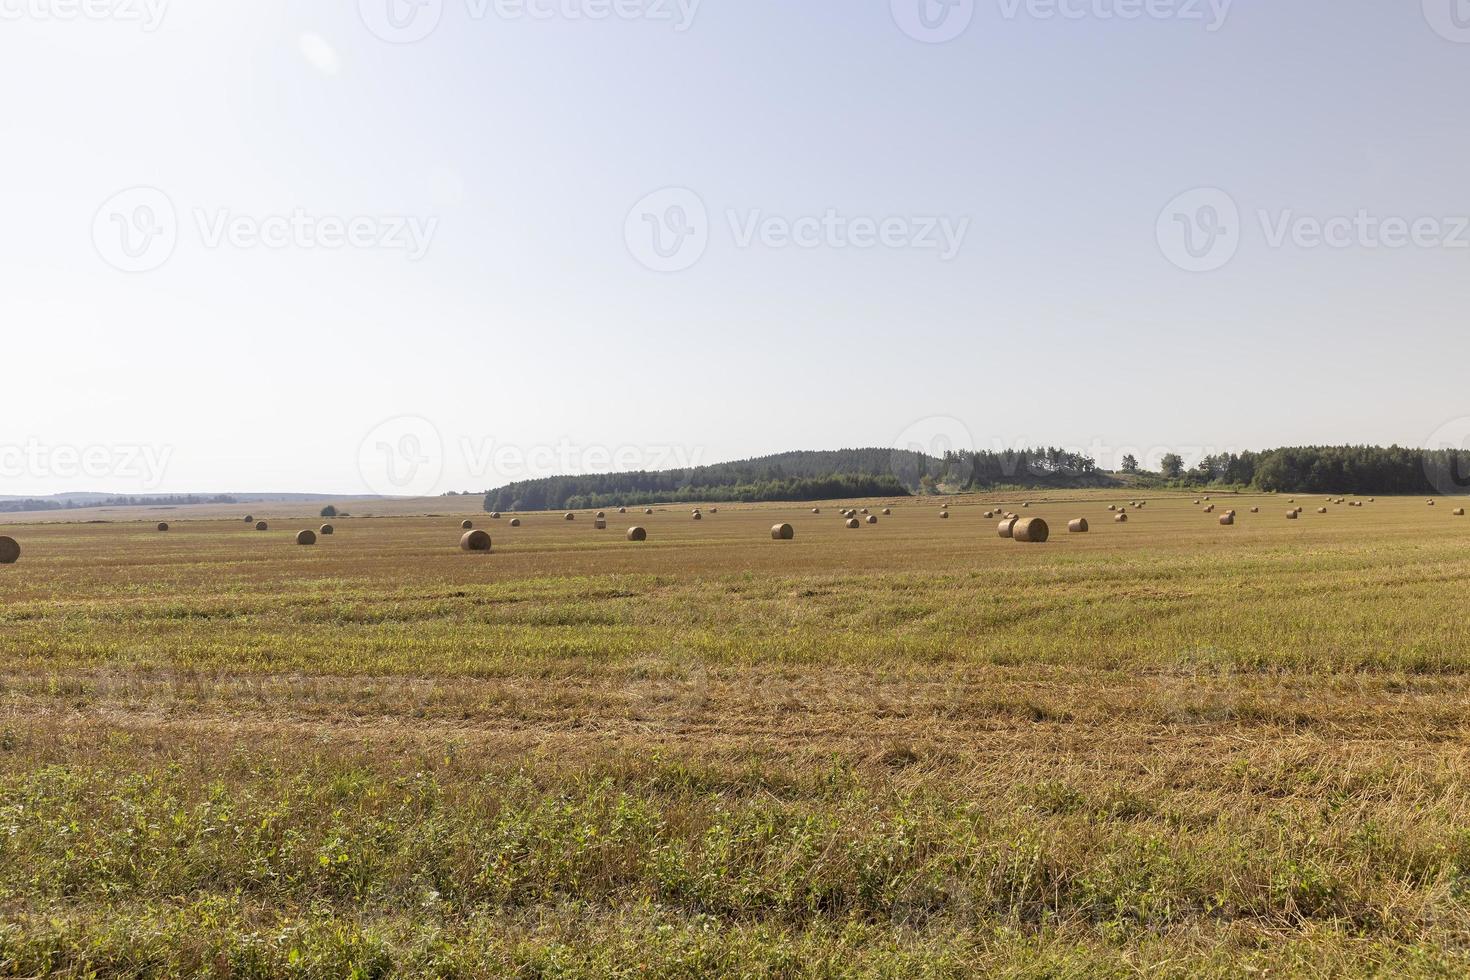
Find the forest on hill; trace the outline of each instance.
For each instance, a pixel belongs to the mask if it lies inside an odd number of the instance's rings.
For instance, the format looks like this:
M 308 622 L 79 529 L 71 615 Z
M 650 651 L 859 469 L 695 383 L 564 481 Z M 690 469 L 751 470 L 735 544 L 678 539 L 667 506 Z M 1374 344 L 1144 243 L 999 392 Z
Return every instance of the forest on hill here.
M 524 511 L 595 508 L 679 502 L 732 501 L 799 501 L 869 497 L 902 497 L 922 493 L 953 492 L 999 486 L 1061 487 L 1110 485 L 1111 479 L 1097 470 L 1093 459 L 1054 448 L 1001 453 L 968 451 L 934 456 L 906 450 L 867 448 L 831 451 L 805 451 L 687 469 L 550 477 L 517 482 L 487 493 L 486 511 Z
M 1102 471 L 1088 455 L 1052 448 L 1000 452 L 963 450 L 935 456 L 913 451 L 875 448 L 798 452 L 686 469 L 550 477 L 516 482 L 486 493 L 486 511 L 523 511 L 594 508 L 681 502 L 799 501 L 967 492 L 1006 488 L 1044 489 L 1109 487 L 1123 484 L 1165 487 L 1218 487 L 1288 493 L 1426 494 L 1470 492 L 1470 452 L 1370 446 L 1308 446 L 1208 455 L 1188 469 L 1178 454 L 1165 454 L 1157 471 L 1142 470 L 1130 456 L 1119 474 Z

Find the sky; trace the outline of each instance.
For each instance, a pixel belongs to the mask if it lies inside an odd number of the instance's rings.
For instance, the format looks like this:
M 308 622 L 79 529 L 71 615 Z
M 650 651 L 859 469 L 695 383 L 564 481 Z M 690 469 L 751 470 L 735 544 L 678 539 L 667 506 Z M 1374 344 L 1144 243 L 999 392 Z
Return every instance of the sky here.
M 1465 445 L 1470 429 L 1465 313 L 1470 303 L 1470 134 L 1463 107 L 1470 75 L 1470 0 L 852 0 L 823 3 L 765 0 L 0 0 L 0 356 L 0 494 L 296 491 L 418 494 L 486 488 L 549 473 L 678 467 L 792 450 L 872 446 L 1002 449 L 1037 444 L 1083 449 L 1109 468 L 1122 459 L 1322 443 Z

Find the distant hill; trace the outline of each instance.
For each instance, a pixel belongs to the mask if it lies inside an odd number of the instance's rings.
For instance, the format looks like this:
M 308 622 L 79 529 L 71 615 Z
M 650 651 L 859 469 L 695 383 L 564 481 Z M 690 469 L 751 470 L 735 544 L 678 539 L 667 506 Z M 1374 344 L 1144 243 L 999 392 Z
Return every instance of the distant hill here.
M 486 494 L 486 511 L 525 511 L 575 509 L 660 503 L 718 501 L 797 501 L 867 497 L 889 497 L 1005 486 L 1045 488 L 1110 486 L 1116 481 L 1096 469 L 1093 459 L 1055 449 L 1029 450 L 1007 453 L 972 452 L 950 453 L 940 457 L 904 450 L 866 448 L 829 451 L 799 451 L 740 461 L 677 470 L 552 477 L 516 482 Z
M 36 512 L 101 507 L 169 507 L 211 504 L 235 504 L 285 502 L 347 501 L 379 499 L 375 497 L 295 493 L 188 494 L 144 495 L 125 495 L 90 492 L 71 492 L 37 497 L 0 494 L 0 513 Z

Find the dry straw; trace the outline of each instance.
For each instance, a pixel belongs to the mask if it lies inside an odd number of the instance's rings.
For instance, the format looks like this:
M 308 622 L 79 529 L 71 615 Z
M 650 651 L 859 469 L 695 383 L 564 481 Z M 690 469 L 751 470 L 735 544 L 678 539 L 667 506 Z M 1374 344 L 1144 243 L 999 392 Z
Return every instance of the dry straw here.
M 243 519 L 245 523 L 249 524 L 250 523 L 254 523 L 254 519 L 252 515 L 246 515 Z
M 1297 520 L 1299 517 L 1299 511 L 1295 509 L 1292 509 L 1287 512 L 1286 516 L 1288 520 Z
M 492 549 L 492 541 L 490 535 L 485 530 L 472 530 L 465 533 L 460 540 L 460 549 L 466 552 L 489 553 Z
M 794 527 L 789 524 L 783 523 L 774 525 L 771 529 L 771 536 L 773 540 L 794 540 Z
M 334 526 L 330 524 L 323 524 L 319 529 L 319 534 L 326 536 L 330 536 L 334 534 Z
M 1068 528 L 1069 533 L 1088 533 L 1090 529 L 1089 522 L 1084 518 L 1080 518 L 1069 521 Z
M 950 515 L 947 510 L 943 510 L 939 515 L 941 519 L 948 519 Z
M 870 525 L 878 523 L 878 517 L 875 515 L 868 515 L 866 518 L 866 523 L 870 524 Z
M 268 530 L 268 523 L 264 521 L 260 521 L 255 524 L 255 530 L 262 532 Z
M 998 534 L 1000 538 L 1009 539 L 1013 537 L 1014 528 L 1019 519 L 1012 517 L 1007 517 L 998 524 Z
M 575 513 L 567 512 L 564 516 L 564 520 L 569 522 L 571 521 L 575 521 Z
M 635 526 L 628 529 L 626 533 L 627 540 L 631 542 L 641 542 L 647 540 L 647 533 L 646 529 L 640 526 Z
M 514 527 L 521 527 L 521 520 L 518 518 L 514 518 L 509 522 L 509 526 Z
M 464 530 L 471 530 L 474 526 L 473 521 L 469 520 L 463 520 L 460 527 Z
M 0 564 L 14 564 L 19 560 L 21 553 L 20 544 L 13 538 L 4 535 L 0 540 Z
M 1016 521 L 1012 531 L 1013 539 L 1020 542 L 1029 543 L 1045 543 L 1049 537 L 1049 526 L 1045 520 L 1040 518 L 1031 518 Z
M 317 535 L 310 530 L 300 530 L 296 536 L 295 541 L 296 545 L 304 546 L 315 545 L 317 542 Z
M 1129 518 L 1127 512 L 1118 512 L 1114 519 L 1116 523 L 1127 523 Z
M 860 522 L 854 517 L 846 520 L 846 527 L 849 529 L 859 529 L 861 526 Z
M 1235 516 L 1233 512 L 1228 512 L 1221 515 L 1218 522 L 1223 526 L 1232 526 L 1235 522 Z

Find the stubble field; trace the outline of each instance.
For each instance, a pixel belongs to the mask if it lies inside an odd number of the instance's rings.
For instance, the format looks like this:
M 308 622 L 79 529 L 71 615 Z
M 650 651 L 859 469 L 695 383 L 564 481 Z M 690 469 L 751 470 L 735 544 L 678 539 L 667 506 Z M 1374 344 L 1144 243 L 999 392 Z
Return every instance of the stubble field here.
M 1120 526 L 1106 508 L 1129 496 L 1086 492 L 953 498 L 947 520 L 934 501 L 850 501 L 893 515 L 847 530 L 836 506 L 724 506 L 695 523 L 685 507 L 616 515 L 598 532 L 589 513 L 523 515 L 520 529 L 473 511 L 478 498 L 365 507 L 312 548 L 295 546 L 294 531 L 322 523 L 300 507 L 256 508 L 272 530 L 256 533 L 230 507 L 0 524 L 25 552 L 0 574 L 0 973 L 12 975 L 434 976 L 777 975 L 1463 974 L 1470 969 L 1470 518 L 1452 517 L 1453 502 L 1380 498 L 1359 508 L 1298 495 L 1302 519 L 1286 521 L 1287 498 L 1214 495 L 1215 515 L 1185 496 L 1154 494 Z M 1001 506 L 1051 523 L 1047 545 L 1002 541 L 983 511 Z M 463 517 L 492 533 L 493 554 L 458 551 Z M 795 541 L 770 540 L 776 521 L 795 524 Z M 1091 533 L 1066 534 L 1067 519 L 1086 516 Z M 633 523 L 649 529 L 646 544 L 623 539 Z

